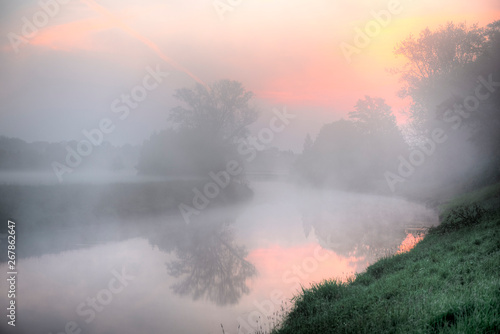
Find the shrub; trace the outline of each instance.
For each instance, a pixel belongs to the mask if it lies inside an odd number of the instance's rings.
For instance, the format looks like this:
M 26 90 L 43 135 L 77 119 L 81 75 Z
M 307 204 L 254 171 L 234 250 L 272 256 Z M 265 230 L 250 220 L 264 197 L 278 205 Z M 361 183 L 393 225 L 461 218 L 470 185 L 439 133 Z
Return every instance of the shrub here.
M 467 205 L 461 205 L 454 208 L 448 211 L 443 215 L 441 224 L 435 229 L 435 231 L 444 233 L 479 224 L 485 213 L 485 210 L 480 206 L 476 204 L 471 204 Z

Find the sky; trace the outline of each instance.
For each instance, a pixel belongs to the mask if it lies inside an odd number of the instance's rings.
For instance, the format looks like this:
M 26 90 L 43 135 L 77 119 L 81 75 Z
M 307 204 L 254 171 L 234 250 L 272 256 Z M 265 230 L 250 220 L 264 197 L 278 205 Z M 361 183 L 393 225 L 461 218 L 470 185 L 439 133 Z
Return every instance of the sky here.
M 255 132 L 269 124 L 274 109 L 284 109 L 296 116 L 286 130 L 279 134 L 271 145 L 300 152 L 306 134 L 316 135 L 323 124 L 346 118 L 358 99 L 366 95 L 382 97 L 391 105 L 400 125 L 405 122 L 404 109 L 409 102 L 396 97 L 400 84 L 397 78 L 386 70 L 403 65 L 403 59 L 394 57 L 393 51 L 397 43 L 427 27 L 434 29 L 448 21 L 474 23 L 484 26 L 500 17 L 500 3 L 496 0 L 381 0 L 370 1 L 336 0 L 180 0 L 176 1 L 140 0 L 19 0 L 0 4 L 0 135 L 20 138 L 29 142 L 79 140 L 84 138 L 83 132 L 101 127 L 104 119 L 110 119 L 113 125 L 103 139 L 116 145 L 141 143 L 153 133 L 168 127 L 167 117 L 170 109 L 179 104 L 172 96 L 176 89 L 193 86 L 197 83 L 208 84 L 223 79 L 237 80 L 256 95 L 253 102 L 260 111 L 260 118 L 253 128 Z M 355 39 L 359 31 L 371 33 L 363 43 Z M 123 95 L 134 98 L 125 105 Z

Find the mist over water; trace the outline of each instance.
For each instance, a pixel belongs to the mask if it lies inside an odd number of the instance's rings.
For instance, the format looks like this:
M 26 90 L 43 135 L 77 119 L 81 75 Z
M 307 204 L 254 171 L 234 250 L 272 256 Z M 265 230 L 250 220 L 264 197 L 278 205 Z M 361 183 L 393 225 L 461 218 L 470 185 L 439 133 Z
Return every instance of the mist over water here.
M 19 282 L 19 313 L 30 315 L 30 322 L 19 323 L 19 329 L 27 332 L 38 331 L 54 333 L 63 329 L 67 322 L 73 320 L 86 332 L 101 333 L 116 333 L 131 332 L 131 328 L 152 333 L 196 333 L 208 330 L 216 331 L 221 322 L 236 329 L 238 316 L 248 322 L 254 311 L 266 313 L 256 307 L 262 303 L 276 310 L 282 305 L 268 302 L 274 290 L 279 290 L 280 303 L 288 301 L 299 289 L 299 284 L 306 286 L 326 278 L 342 279 L 366 268 L 367 264 L 399 245 L 406 235 L 405 227 L 412 225 L 430 226 L 437 223 L 435 212 L 420 205 L 396 198 L 300 187 L 289 181 L 259 180 L 251 183 L 254 194 L 249 200 L 224 207 L 211 208 L 187 225 L 178 214 L 142 214 L 136 217 L 107 216 L 97 210 L 100 201 L 91 202 L 80 188 L 72 210 L 52 230 L 42 225 L 23 228 L 21 223 L 47 215 L 38 208 L 33 212 L 24 212 L 18 220 L 19 271 L 27 277 Z M 100 298 L 105 301 L 102 312 L 93 310 L 86 298 L 98 295 L 113 277 L 113 270 L 133 277 L 119 293 L 110 296 L 101 292 Z M 151 184 L 139 180 L 133 183 L 134 187 L 146 187 Z M 80 184 L 70 184 L 65 187 L 84 187 Z M 119 197 L 119 193 L 108 193 L 109 197 Z M 46 299 L 58 301 L 47 305 Z M 5 261 L 0 269 L 8 270 Z M 93 311 L 96 316 L 88 322 Z M 8 288 L 3 281 L 0 288 Z

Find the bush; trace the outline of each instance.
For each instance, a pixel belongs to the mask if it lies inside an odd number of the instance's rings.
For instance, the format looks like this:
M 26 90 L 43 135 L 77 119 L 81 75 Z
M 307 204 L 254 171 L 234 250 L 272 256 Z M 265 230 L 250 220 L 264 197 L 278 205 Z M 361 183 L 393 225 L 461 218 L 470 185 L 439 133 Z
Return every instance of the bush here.
M 471 204 L 467 205 L 461 205 L 454 208 L 445 213 L 442 218 L 442 222 L 435 230 L 435 231 L 444 233 L 479 224 L 485 213 L 485 210 L 480 206 L 476 204 Z

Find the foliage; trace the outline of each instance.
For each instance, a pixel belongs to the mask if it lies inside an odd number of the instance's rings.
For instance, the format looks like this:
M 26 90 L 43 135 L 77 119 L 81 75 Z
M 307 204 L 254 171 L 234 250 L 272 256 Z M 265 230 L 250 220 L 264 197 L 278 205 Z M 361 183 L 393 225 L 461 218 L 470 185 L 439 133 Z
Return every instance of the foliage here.
M 222 80 L 213 84 L 208 88 L 198 83 L 193 89 L 187 88 L 178 89 L 174 95 L 179 101 L 183 102 L 185 106 L 178 106 L 172 109 L 169 119 L 172 123 L 183 129 L 194 129 L 198 131 L 202 131 L 209 135 L 227 140 L 243 137 L 247 135 L 247 126 L 254 122 L 257 118 L 257 110 L 249 103 L 254 94 L 245 90 L 241 83 L 236 81 Z
M 402 135 L 396 124 L 391 108 L 387 105 L 383 99 L 366 96 L 358 101 L 353 111 L 349 113 L 349 120 L 341 120 L 323 126 L 313 143 L 308 136 L 305 141 L 303 154 L 297 163 L 297 167 L 302 176 L 316 184 L 326 185 L 337 188 L 346 188 L 360 190 L 373 190 L 382 177 L 384 172 L 394 164 L 398 155 L 407 148 Z
M 429 159 L 413 178 L 411 182 L 418 184 L 433 176 L 438 181 L 432 183 L 435 188 L 450 187 L 450 183 L 462 180 L 455 185 L 459 188 L 467 184 L 472 189 L 500 181 L 500 171 L 498 167 L 498 157 L 500 153 L 500 91 L 496 85 L 500 80 L 500 21 L 495 21 L 483 28 L 476 25 L 456 24 L 451 22 L 434 30 L 424 29 L 417 38 L 411 35 L 396 46 L 394 53 L 405 58 L 405 65 L 392 71 L 399 76 L 403 86 L 399 93 L 401 97 L 410 98 L 409 117 L 414 142 L 425 142 L 436 129 L 443 129 L 447 140 L 439 145 L 440 154 Z M 482 94 L 480 99 L 476 98 L 476 94 Z
M 209 172 L 216 172 L 225 170 L 226 162 L 236 155 L 234 146 L 229 143 L 213 138 L 211 140 L 207 139 L 208 134 L 200 131 L 190 130 L 176 131 L 171 129 L 167 129 L 152 135 L 143 145 L 137 169 L 141 174 L 153 175 L 182 176 L 207 176 Z
M 168 119 L 173 123 L 174 128 L 169 128 L 151 136 L 149 140 L 144 143 L 137 169 L 141 174 L 150 174 L 176 176 L 183 175 L 207 177 L 209 172 L 217 172 L 225 170 L 227 161 L 239 159 L 236 149 L 236 141 L 246 136 L 248 131 L 246 127 L 256 120 L 257 114 L 255 109 L 250 103 L 253 94 L 245 90 L 239 82 L 226 80 L 222 80 L 215 83 L 208 88 L 199 84 L 192 88 L 186 88 L 178 89 L 174 96 L 183 104 L 172 109 Z
M 359 99 L 356 104 L 353 111 L 349 112 L 349 119 L 353 121 L 361 130 L 362 133 L 367 135 L 388 134 L 386 135 L 397 133 L 398 130 L 395 117 L 392 112 L 391 107 L 385 103 L 384 99 L 380 98 L 373 98 L 366 95 L 364 99 Z
M 480 206 L 476 204 L 472 204 L 470 205 L 462 205 L 452 209 L 442 218 L 442 223 L 434 230 L 437 232 L 448 232 L 466 227 L 468 227 L 479 224 L 485 212 L 485 210 Z
M 425 122 L 428 111 L 436 101 L 429 101 L 429 97 L 437 92 L 441 93 L 439 81 L 444 78 L 460 74 L 466 65 L 475 61 L 485 51 L 486 39 L 484 30 L 476 25 L 468 26 L 464 23 L 456 24 L 450 22 L 444 26 L 440 26 L 435 32 L 427 28 L 421 31 L 418 39 L 411 35 L 396 46 L 394 53 L 407 59 L 405 65 L 398 69 L 393 69 L 394 73 L 399 75 L 403 85 L 398 94 L 402 97 L 411 97 L 413 103 L 410 114 L 411 118 L 416 124 L 421 125 Z

